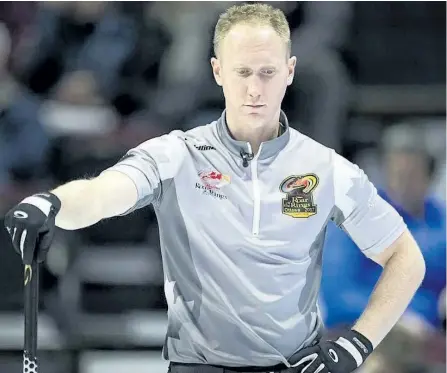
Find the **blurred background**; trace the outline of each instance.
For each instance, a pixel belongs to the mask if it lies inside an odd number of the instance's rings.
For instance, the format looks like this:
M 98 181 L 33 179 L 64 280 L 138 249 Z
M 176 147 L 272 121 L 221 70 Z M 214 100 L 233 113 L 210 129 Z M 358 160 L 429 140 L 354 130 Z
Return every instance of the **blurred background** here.
M 223 108 L 223 95 L 213 80 L 209 61 L 212 51 L 212 33 L 219 14 L 233 2 L 0 2 L 0 216 L 25 196 L 54 187 L 75 178 L 92 177 L 117 161 L 128 149 L 146 140 L 178 128 L 186 130 L 218 119 Z M 382 194 L 401 213 L 421 247 L 427 263 L 427 276 L 403 318 L 360 371 L 368 373 L 432 373 L 445 371 L 445 311 L 446 253 L 445 201 L 446 77 L 446 2 L 275 2 L 273 3 L 284 10 L 291 25 L 293 54 L 298 57 L 297 76 L 285 99 L 284 108 L 293 127 L 331 147 L 361 166 Z M 122 218 L 108 220 L 78 232 L 59 231 L 42 274 L 41 314 L 39 321 L 39 356 L 43 372 L 93 373 L 166 372 L 168 364 L 160 359 L 166 324 L 166 311 L 157 224 L 152 208 L 148 207 Z M 359 318 L 381 270 L 363 256 L 347 235 L 330 225 L 325 246 L 321 306 L 329 334 Z M 5 229 L 0 230 L 0 372 L 21 372 L 23 289 L 21 259 L 14 253 Z

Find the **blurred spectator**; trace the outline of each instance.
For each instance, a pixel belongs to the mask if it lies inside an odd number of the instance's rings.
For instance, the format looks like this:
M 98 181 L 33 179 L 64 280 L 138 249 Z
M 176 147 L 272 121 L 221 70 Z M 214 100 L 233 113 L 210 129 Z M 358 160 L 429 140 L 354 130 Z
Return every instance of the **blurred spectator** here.
M 119 90 L 119 79 L 122 67 L 133 52 L 137 38 L 135 25 L 132 19 L 116 10 L 109 2 L 47 2 L 41 4 L 33 27 L 34 35 L 34 40 L 28 44 L 28 50 L 23 52 L 28 56 L 20 66 L 21 73 L 36 92 L 45 93 L 56 83 L 62 74 L 80 70 L 89 70 L 93 73 L 103 96 L 109 98 L 113 98 Z
M 220 101 L 222 96 L 219 88 L 215 84 L 209 61 L 210 53 L 210 47 L 212 43 L 213 28 L 220 12 L 231 6 L 234 2 L 157 2 L 147 6 L 148 16 L 155 17 L 161 21 L 170 34 L 172 42 L 162 57 L 158 78 L 159 90 L 153 102 L 153 110 L 170 121 L 176 122 L 188 115 L 192 115 L 204 103 L 215 100 Z
M 336 150 L 341 151 L 343 132 L 343 126 L 347 118 L 349 104 L 350 84 L 347 68 L 341 58 L 341 53 L 346 43 L 352 15 L 352 2 L 305 2 L 297 6 L 302 7 L 303 21 L 292 33 L 292 54 L 297 55 L 296 77 L 295 82 L 291 87 L 296 102 L 291 103 L 291 111 L 288 116 L 295 125 L 299 124 L 298 129 L 320 142 Z
M 98 166 L 95 162 L 101 162 L 110 155 L 110 146 L 107 139 L 119 128 L 121 121 L 115 109 L 103 95 L 95 75 L 90 70 L 66 72 L 52 91 L 48 99 L 44 101 L 39 112 L 39 117 L 46 129 L 53 139 L 53 149 L 59 155 L 54 160 L 51 170 L 54 177 L 59 180 L 71 179 L 93 174 Z
M 109 107 L 107 102 L 102 95 L 94 75 L 91 71 L 75 71 L 64 75 L 58 83 L 49 99 L 44 104 L 40 113 L 42 120 L 54 135 L 95 135 L 109 132 L 115 128 L 117 124 L 117 118 L 113 109 Z
M 435 328 L 441 328 L 441 321 L 438 314 L 438 301 L 446 283 L 446 225 L 445 206 L 439 201 L 428 194 L 432 174 L 435 167 L 432 157 L 428 155 L 424 142 L 424 128 L 401 125 L 384 132 L 384 160 L 386 168 L 387 183 L 385 189 L 379 190 L 379 194 L 394 206 L 401 215 L 421 248 L 427 267 L 426 275 L 422 285 L 414 297 L 407 311 L 407 317 L 402 319 L 409 322 L 415 330 L 425 329 L 429 326 Z M 341 230 L 332 225 L 328 229 L 324 255 L 322 290 L 326 311 L 326 324 L 331 327 L 341 324 L 352 324 L 360 315 L 367 303 L 374 286 L 380 275 L 381 267 L 363 255 L 352 240 Z
M 37 2 L 22 1 L 20 2 L 12 2 L 2 1 L 0 4 L 0 22 L 4 23 L 9 31 L 12 43 L 11 44 L 11 54 L 9 63 L 10 67 L 14 65 L 16 59 L 20 58 L 22 46 L 26 44 L 29 41 L 32 34 L 30 25 L 32 24 L 38 7 L 39 6 Z
M 47 135 L 42 126 L 37 114 L 40 106 L 40 100 L 25 87 L 19 84 L 8 71 L 7 66 L 8 59 L 11 48 L 11 41 L 8 31 L 4 25 L 0 23 L 0 197 L 0 201 L 4 200 L 4 196 L 15 189 L 10 183 L 17 177 L 23 180 L 42 176 L 44 172 L 46 152 L 49 144 Z

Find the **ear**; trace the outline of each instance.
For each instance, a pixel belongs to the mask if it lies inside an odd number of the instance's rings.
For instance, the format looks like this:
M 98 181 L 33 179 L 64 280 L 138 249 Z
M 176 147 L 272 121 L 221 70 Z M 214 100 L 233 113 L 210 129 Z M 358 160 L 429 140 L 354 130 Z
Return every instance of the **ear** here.
M 210 60 L 213 72 L 213 73 L 216 83 L 220 86 L 222 86 L 221 67 L 220 60 L 214 57 Z
M 297 60 L 295 56 L 291 57 L 290 57 L 288 61 L 288 72 L 287 85 L 291 85 L 293 81 L 295 72 L 296 62 Z

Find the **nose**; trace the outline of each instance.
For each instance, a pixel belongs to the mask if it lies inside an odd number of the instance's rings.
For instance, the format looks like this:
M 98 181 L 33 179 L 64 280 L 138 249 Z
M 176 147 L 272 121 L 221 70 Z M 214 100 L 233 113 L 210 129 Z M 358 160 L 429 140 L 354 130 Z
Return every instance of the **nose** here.
M 248 96 L 252 99 L 259 99 L 261 95 L 262 89 L 262 83 L 260 78 L 255 75 L 254 75 L 248 78 L 248 82 L 247 91 Z

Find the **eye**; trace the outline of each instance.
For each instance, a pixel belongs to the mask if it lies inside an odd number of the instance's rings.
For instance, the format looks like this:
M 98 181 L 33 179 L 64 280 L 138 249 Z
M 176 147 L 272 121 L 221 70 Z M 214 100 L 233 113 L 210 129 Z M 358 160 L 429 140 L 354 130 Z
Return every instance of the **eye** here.
M 237 70 L 238 75 L 241 76 L 248 76 L 250 73 L 251 72 L 247 69 L 241 69 Z
M 273 69 L 264 69 L 262 70 L 262 74 L 263 74 L 267 76 L 271 76 L 275 74 L 275 70 Z

